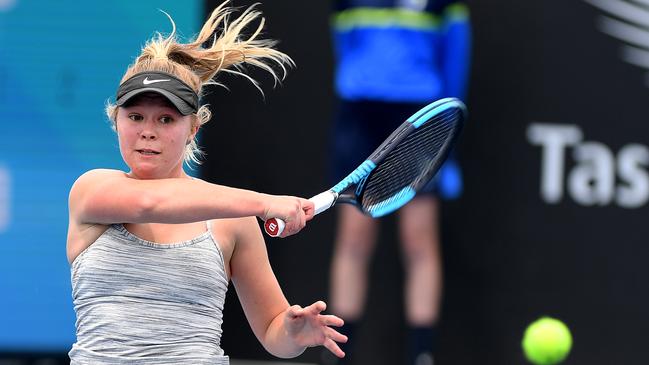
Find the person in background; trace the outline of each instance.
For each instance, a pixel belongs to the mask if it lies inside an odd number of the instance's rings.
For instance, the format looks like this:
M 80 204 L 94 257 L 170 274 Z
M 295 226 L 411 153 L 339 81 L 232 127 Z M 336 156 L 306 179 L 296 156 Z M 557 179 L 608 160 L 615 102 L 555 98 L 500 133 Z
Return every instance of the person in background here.
M 260 67 L 279 80 L 273 67 L 285 68 L 293 63 L 288 56 L 272 48 L 273 41 L 258 38 L 264 21 L 248 35 L 241 34 L 245 27 L 259 17 L 259 12 L 250 7 L 234 20 L 228 19 L 232 10 L 223 4 L 213 11 L 194 42 L 180 44 L 175 37 L 175 25 L 170 37 L 157 36 L 148 42 L 137 59 L 126 71 L 118 88 L 115 102 L 106 109 L 117 135 L 121 154 L 130 171 L 95 169 L 85 173 L 77 179 L 70 191 L 67 254 L 71 267 L 72 295 L 76 318 L 76 340 L 69 353 L 71 364 L 200 364 L 227 365 L 229 360 L 220 344 L 224 302 L 229 281 L 233 283 L 253 332 L 268 352 L 278 357 L 288 358 L 300 355 L 306 347 L 323 345 L 337 356 L 345 356 L 337 344 L 347 338 L 331 327 L 343 324 L 339 317 L 323 314 L 327 304 L 319 300 L 309 306 L 289 305 L 271 268 L 257 219 L 281 218 L 286 221 L 285 236 L 299 232 L 313 216 L 313 204 L 302 198 L 271 195 L 218 185 L 190 177 L 184 170 L 184 162 L 197 161 L 200 153 L 195 139 L 199 128 L 210 119 L 210 111 L 198 102 L 202 87 L 222 71 L 240 74 L 244 64 Z
M 340 0 L 335 2 L 335 11 L 332 18 L 335 67 L 335 89 L 339 102 L 332 138 L 332 181 L 338 181 L 358 165 L 402 122 L 426 104 L 444 97 L 465 99 L 470 61 L 471 38 L 468 8 L 463 2 L 448 0 Z M 408 326 L 406 365 L 432 364 L 435 344 L 435 328 L 439 316 L 442 291 L 442 264 L 440 256 L 439 197 L 449 199 L 459 197 L 462 189 L 461 173 L 456 161 L 452 155 L 433 182 L 420 194 L 398 212 L 400 240 L 405 271 L 405 319 Z M 364 215 L 352 206 L 340 204 L 330 276 L 330 299 L 332 312 L 345 320 L 341 332 L 353 339 L 355 330 L 363 316 L 368 284 L 368 267 L 379 233 L 379 221 Z M 347 355 L 343 363 L 353 362 L 353 340 L 342 346 Z M 323 356 L 325 363 L 333 363 L 331 357 Z

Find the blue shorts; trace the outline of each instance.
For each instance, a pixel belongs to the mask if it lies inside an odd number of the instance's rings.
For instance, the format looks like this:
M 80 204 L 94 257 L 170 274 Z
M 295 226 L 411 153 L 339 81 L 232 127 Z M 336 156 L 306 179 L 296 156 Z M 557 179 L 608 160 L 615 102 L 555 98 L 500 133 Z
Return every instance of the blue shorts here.
M 332 132 L 331 159 L 331 183 L 336 184 L 362 163 L 399 125 L 425 105 L 416 103 L 391 103 L 371 101 L 340 101 L 336 115 Z M 453 199 L 459 197 L 462 191 L 462 178 L 460 168 L 452 153 L 434 179 L 420 192 L 425 193 L 433 193 L 445 199 Z

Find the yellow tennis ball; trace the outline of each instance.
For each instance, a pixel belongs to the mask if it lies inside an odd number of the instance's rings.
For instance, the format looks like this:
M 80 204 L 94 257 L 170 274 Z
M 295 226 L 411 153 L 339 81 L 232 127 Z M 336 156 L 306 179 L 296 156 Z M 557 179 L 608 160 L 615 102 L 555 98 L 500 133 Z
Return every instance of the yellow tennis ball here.
M 549 365 L 556 364 L 564 360 L 570 352 L 572 345 L 572 336 L 567 326 L 560 320 L 548 317 L 542 317 L 529 325 L 525 331 L 522 343 L 523 350 L 528 360 L 533 363 L 539 365 Z

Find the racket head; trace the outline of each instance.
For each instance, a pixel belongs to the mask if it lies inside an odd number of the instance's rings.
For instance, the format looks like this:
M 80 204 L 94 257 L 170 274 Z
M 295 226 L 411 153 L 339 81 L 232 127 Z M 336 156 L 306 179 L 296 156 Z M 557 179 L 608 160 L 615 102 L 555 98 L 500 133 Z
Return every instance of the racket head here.
M 466 106 L 457 98 L 445 98 L 432 103 L 423 108 L 406 120 L 355 170 L 331 190 L 338 194 L 338 202 L 356 205 L 363 213 L 373 217 L 380 217 L 391 213 L 406 204 L 425 186 L 434 178 L 457 140 L 467 116 Z

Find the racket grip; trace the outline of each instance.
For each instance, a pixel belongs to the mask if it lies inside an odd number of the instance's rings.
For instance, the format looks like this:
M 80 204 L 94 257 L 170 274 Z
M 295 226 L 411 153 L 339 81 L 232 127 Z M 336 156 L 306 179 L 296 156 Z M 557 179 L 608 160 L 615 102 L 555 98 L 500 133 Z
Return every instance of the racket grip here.
M 337 199 L 338 195 L 332 191 L 326 191 L 315 196 L 309 199 L 310 201 L 314 203 L 314 215 L 320 214 L 325 211 L 333 205 Z M 269 236 L 274 237 L 280 236 L 285 227 L 285 223 L 282 219 L 278 218 L 270 218 L 264 223 L 264 227 L 265 231 Z
M 265 221 L 264 227 L 265 231 L 268 235 L 272 237 L 276 237 L 280 235 L 283 231 L 285 227 L 285 223 L 282 219 L 276 218 L 272 218 Z

